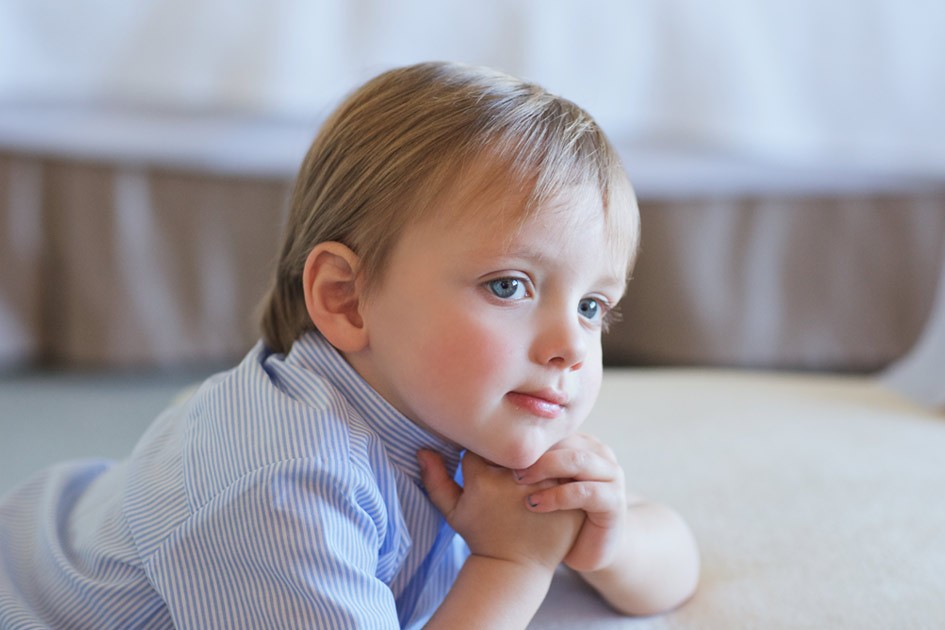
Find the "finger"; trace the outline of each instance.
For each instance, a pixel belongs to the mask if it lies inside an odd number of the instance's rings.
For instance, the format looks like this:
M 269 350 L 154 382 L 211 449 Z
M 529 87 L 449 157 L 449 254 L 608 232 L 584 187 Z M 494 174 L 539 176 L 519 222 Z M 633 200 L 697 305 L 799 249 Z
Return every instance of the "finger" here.
M 464 486 L 466 490 L 475 488 L 482 483 L 491 484 L 502 483 L 515 480 L 514 471 L 494 464 L 474 453 L 467 451 L 463 457 L 462 464 Z M 524 496 L 522 492 L 528 492 L 553 487 L 561 482 L 557 479 L 545 479 L 532 484 L 515 484 L 521 492 L 515 491 L 518 496 Z
M 597 524 L 605 525 L 609 514 L 616 520 L 625 508 L 626 500 L 613 484 L 596 482 L 573 482 L 559 485 L 551 488 L 531 493 L 526 499 L 526 504 L 530 510 L 537 512 L 547 512 L 577 509 L 585 511 Z
M 614 532 L 596 525 L 587 518 L 578 537 L 568 554 L 564 559 L 564 563 L 573 570 L 583 572 L 592 571 L 612 564 L 617 552 L 620 542 L 620 536 Z M 617 533 L 621 529 L 617 527 Z
M 491 469 L 496 468 L 496 465 L 475 453 L 471 451 L 466 451 L 462 458 L 461 463 L 465 476 L 467 472 L 471 475 L 482 473 Z
M 567 448 L 548 451 L 534 464 L 526 469 L 514 471 L 515 479 L 522 484 L 532 484 L 547 479 L 573 479 L 583 481 L 622 482 L 624 473 L 618 463 L 596 452 L 588 450 Z
M 421 479 L 431 501 L 437 509 L 447 517 L 453 512 L 462 494 L 462 489 L 449 475 L 441 457 L 437 454 L 430 451 L 420 450 L 417 455 L 421 471 Z
M 588 450 L 596 453 L 602 457 L 616 461 L 616 457 L 612 449 L 593 435 L 584 433 L 575 433 L 554 444 L 550 450 L 571 448 L 575 449 Z

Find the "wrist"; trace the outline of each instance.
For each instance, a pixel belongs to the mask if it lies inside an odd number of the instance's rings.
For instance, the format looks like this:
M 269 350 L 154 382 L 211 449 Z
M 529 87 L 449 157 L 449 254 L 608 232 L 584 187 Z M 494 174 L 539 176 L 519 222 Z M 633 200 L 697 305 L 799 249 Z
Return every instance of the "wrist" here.
M 552 564 L 536 559 L 524 558 L 503 558 L 480 554 L 472 553 L 466 562 L 472 561 L 474 565 L 478 565 L 487 571 L 504 573 L 513 578 L 532 580 L 539 584 L 546 582 L 549 584 L 559 564 Z
M 519 561 L 472 554 L 467 559 L 448 595 L 428 624 L 427 629 L 469 627 L 472 619 L 477 627 L 525 628 L 541 605 L 549 589 L 554 570 L 541 563 Z
M 513 560 L 487 556 L 471 555 L 467 560 L 462 570 L 468 578 L 474 580 L 483 590 L 481 595 L 495 602 L 505 599 L 510 611 L 514 608 L 522 619 L 530 620 L 544 600 L 549 590 L 556 567 L 552 567 L 540 562 L 519 559 Z M 516 627 L 517 623 L 498 623 L 489 625 L 493 627 Z

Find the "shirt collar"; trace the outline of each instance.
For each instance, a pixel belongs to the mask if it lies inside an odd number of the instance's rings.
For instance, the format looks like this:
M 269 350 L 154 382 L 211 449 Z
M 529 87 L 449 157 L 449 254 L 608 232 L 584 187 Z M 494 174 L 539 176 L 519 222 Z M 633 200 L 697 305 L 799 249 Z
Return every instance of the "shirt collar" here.
M 286 359 L 287 364 L 295 364 L 322 376 L 341 392 L 345 399 L 381 438 L 392 461 L 407 474 L 419 480 L 421 476 L 416 454 L 422 448 L 441 454 L 450 477 L 454 476 L 459 463 L 461 451 L 459 447 L 421 427 L 402 414 L 391 405 L 364 380 L 334 347 L 317 332 L 304 333 L 294 342 Z

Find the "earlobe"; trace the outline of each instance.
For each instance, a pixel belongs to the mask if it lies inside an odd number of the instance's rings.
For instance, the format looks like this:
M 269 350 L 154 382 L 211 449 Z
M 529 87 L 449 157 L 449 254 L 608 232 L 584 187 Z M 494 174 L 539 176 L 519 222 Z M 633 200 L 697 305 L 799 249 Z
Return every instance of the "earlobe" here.
M 358 352 L 367 345 L 367 335 L 360 309 L 359 258 L 349 247 L 337 242 L 325 242 L 317 245 L 310 253 L 306 261 L 303 274 L 304 293 L 307 311 L 312 322 L 330 344 L 343 352 Z

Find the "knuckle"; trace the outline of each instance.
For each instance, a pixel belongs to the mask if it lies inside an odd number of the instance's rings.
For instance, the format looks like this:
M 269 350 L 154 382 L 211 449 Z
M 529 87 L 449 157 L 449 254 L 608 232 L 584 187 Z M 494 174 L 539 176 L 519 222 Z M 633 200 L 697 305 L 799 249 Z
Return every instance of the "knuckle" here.
M 614 493 L 610 493 L 603 499 L 603 506 L 606 511 L 615 512 L 622 509 L 623 501 L 621 495 Z
M 587 462 L 587 455 L 584 451 L 576 450 L 568 452 L 567 460 L 567 464 L 572 471 L 579 471 L 585 469 Z
M 576 498 L 582 501 L 582 502 L 592 498 L 594 496 L 594 492 L 592 488 L 589 484 L 579 483 L 574 485 L 574 491 Z

